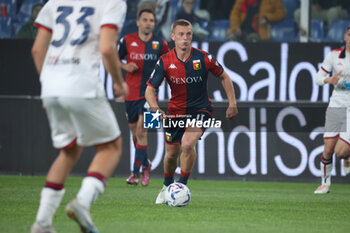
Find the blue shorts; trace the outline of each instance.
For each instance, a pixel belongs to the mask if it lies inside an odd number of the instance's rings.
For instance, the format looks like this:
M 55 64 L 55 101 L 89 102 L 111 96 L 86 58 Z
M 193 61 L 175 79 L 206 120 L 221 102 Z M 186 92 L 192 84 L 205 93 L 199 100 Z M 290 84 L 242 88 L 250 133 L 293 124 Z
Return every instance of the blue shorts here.
M 187 128 L 183 127 L 169 127 L 165 128 L 163 125 L 163 127 L 165 131 L 165 140 L 167 144 L 181 144 L 182 138 Z M 186 113 L 187 117 L 176 118 L 172 118 L 171 120 L 172 122 L 185 121 L 188 119 L 199 119 L 203 121 L 207 120 L 211 118 L 212 118 L 212 112 L 210 111 L 204 110 L 200 110 L 191 114 L 187 114 Z M 206 128 L 202 127 L 202 129 L 203 134 Z
M 138 121 L 139 117 L 139 115 L 143 115 L 143 112 L 147 111 L 146 107 L 145 109 L 146 100 L 144 99 L 139 99 L 141 100 L 129 101 L 125 101 L 126 113 L 126 117 L 129 123 L 135 123 Z

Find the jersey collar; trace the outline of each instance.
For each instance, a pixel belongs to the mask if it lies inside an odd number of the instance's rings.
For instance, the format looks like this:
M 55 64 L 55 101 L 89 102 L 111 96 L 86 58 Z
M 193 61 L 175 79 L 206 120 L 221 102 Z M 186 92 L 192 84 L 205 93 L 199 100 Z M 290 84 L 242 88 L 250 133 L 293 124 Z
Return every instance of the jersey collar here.
M 343 58 L 344 60 L 346 53 L 346 49 L 344 48 L 342 48 L 342 50 L 339 56 L 339 58 Z
M 176 51 L 175 47 L 174 49 L 174 52 L 176 57 L 179 61 L 183 63 L 187 63 L 191 58 L 193 53 L 193 47 L 191 47 L 191 51 L 190 56 L 185 60 L 187 61 L 182 61 L 182 60 L 178 58 Z

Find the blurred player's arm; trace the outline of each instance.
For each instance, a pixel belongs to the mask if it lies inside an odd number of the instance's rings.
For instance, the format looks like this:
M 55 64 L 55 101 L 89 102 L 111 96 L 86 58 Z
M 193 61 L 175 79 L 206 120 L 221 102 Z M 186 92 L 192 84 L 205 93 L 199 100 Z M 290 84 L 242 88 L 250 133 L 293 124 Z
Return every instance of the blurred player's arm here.
M 44 61 L 48 48 L 50 44 L 52 33 L 47 30 L 44 29 L 39 27 L 37 35 L 35 40 L 31 51 L 35 66 L 38 73 L 39 74 L 40 74 L 43 66 Z
M 147 88 L 146 86 L 145 96 L 146 100 L 150 106 L 150 107 L 152 111 L 155 111 L 160 109 L 156 98 L 156 89 L 152 86 L 151 86 L 148 84 Z
M 135 62 L 124 63 L 120 60 L 123 59 L 128 55 L 126 54 L 128 54 L 126 42 L 126 38 L 124 37 L 122 37 L 118 43 L 118 55 L 119 59 L 118 60 L 121 68 L 127 72 L 129 72 L 131 73 L 137 70 L 138 68 L 138 67 Z
M 223 72 L 220 76 L 221 83 L 226 93 L 227 98 L 229 103 L 229 105 L 226 112 L 226 117 L 227 119 L 231 119 L 235 117 L 238 113 L 237 105 L 236 102 L 235 93 L 231 79 L 225 71 L 223 71 Z
M 122 63 L 124 62 L 120 61 L 120 67 L 127 72 L 133 73 L 135 71 L 139 69 L 139 68 L 136 63 L 132 62 L 126 63 Z
M 150 106 L 151 111 L 160 111 L 162 115 L 161 116 L 162 120 L 163 119 L 166 117 L 165 112 L 161 109 L 160 108 L 157 101 L 156 94 L 156 89 L 148 83 L 146 84 L 148 84 L 145 92 L 145 96 L 146 100 Z
M 315 78 L 315 82 L 316 84 L 321 86 L 327 83 L 332 84 L 330 85 L 335 85 L 339 82 L 339 78 L 338 76 L 343 72 L 341 71 L 334 75 L 330 77 L 327 77 L 329 73 L 324 70 L 325 69 L 320 69 L 317 74 Z
M 102 55 L 103 62 L 107 70 L 110 74 L 114 82 L 115 91 L 117 95 L 120 95 L 126 97 L 128 94 L 128 88 L 126 84 L 123 79 L 120 67 L 120 61 L 119 57 L 117 53 L 116 43 L 115 43 L 118 33 L 119 32 L 113 28 L 106 27 L 102 28 L 101 27 L 99 45 L 99 49 Z
M 145 96 L 146 100 L 150 106 L 151 110 L 154 111 L 160 111 L 162 114 L 162 119 L 166 118 L 164 111 L 161 110 L 158 104 L 156 94 L 156 90 L 160 85 L 164 79 L 165 75 L 164 66 L 163 62 L 161 57 L 161 59 L 159 59 L 153 71 L 150 76 L 149 80 L 147 82 L 147 87 L 145 92 Z

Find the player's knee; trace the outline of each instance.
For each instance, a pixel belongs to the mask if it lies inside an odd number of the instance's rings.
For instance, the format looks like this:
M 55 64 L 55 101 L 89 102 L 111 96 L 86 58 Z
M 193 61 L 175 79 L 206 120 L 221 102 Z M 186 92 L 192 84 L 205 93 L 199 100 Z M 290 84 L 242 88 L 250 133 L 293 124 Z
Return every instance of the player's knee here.
M 78 160 L 80 156 L 83 149 L 80 145 L 79 147 L 77 144 L 67 149 L 63 149 L 62 148 L 61 153 L 64 155 L 71 158 L 71 159 Z
M 345 158 L 349 155 L 348 154 L 349 149 L 347 148 L 336 148 L 335 151 L 336 156 L 339 158 Z
M 181 148 L 184 153 L 188 153 L 194 150 L 194 145 L 193 147 L 192 143 L 188 142 L 182 142 L 181 147 Z
M 144 133 L 141 129 L 138 129 L 136 132 L 136 136 L 137 140 L 144 140 L 146 137 L 145 131 Z
M 122 137 L 121 134 L 118 138 L 110 142 L 105 143 L 98 146 L 97 145 L 97 150 L 106 150 L 113 151 L 117 153 L 121 152 L 122 148 Z

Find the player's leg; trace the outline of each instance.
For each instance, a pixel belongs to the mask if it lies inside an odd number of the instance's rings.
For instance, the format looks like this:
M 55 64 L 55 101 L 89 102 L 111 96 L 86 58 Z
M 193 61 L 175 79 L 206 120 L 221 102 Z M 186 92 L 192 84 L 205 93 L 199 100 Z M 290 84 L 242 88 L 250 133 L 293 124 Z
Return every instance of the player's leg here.
M 52 224 L 52 218 L 56 211 L 59 206 L 65 192 L 64 185 L 65 181 L 71 170 L 76 163 L 80 155 L 82 147 L 75 145 L 70 148 L 65 150 L 61 150 L 60 154 L 52 165 L 49 171 L 46 181 L 45 186 L 41 192 L 41 198 L 39 208 L 37 213 L 36 220 L 37 225 L 33 227 L 32 232 L 38 232 L 40 227 L 45 228 L 49 228 Z
M 72 219 L 76 221 L 80 225 L 82 232 L 86 232 L 97 233 L 98 231 L 94 225 L 91 219 L 89 210 L 93 202 L 97 199 L 99 195 L 103 193 L 105 189 L 107 179 L 112 175 L 120 159 L 121 155 L 122 145 L 122 140 L 120 136 L 119 138 L 109 143 L 104 144 L 96 146 L 97 152 L 88 170 L 87 176 L 83 180 L 81 187 L 75 199 L 67 205 L 65 210 L 68 216 Z
M 330 187 L 331 183 L 332 163 L 332 154 L 333 156 L 335 146 L 338 140 L 338 136 L 333 138 L 324 138 L 324 150 L 321 157 L 320 167 L 321 171 L 321 186 L 320 186 L 316 189 L 314 193 L 317 194 L 324 194 L 329 192 Z
M 135 153 L 133 165 L 133 170 L 131 174 L 126 180 L 126 184 L 136 185 L 138 184 L 139 172 L 141 164 L 141 163 L 137 157 L 136 153 L 137 147 L 137 133 L 138 113 L 138 104 L 137 106 L 138 101 L 125 101 L 125 103 L 127 119 L 129 123 L 129 127 L 132 133 L 132 136 L 135 148 Z
M 64 194 L 64 184 L 67 177 L 71 170 L 78 160 L 82 150 L 82 148 L 76 144 L 76 134 L 73 123 L 70 118 L 69 114 L 57 98 L 48 98 L 43 100 L 50 125 L 53 144 L 55 148 L 60 149 L 60 153 L 59 155 L 51 166 L 46 179 L 45 187 L 42 189 L 40 203 L 35 222 L 32 227 L 32 232 L 42 232 L 40 231 L 54 232 L 51 226 L 53 216 L 59 206 Z
M 132 137 L 133 141 L 135 147 L 137 142 L 136 131 L 136 122 L 132 123 L 129 123 L 129 127 L 132 134 Z
M 165 198 L 164 196 L 166 188 L 172 183 L 174 182 L 174 177 L 175 171 L 178 165 L 178 159 L 181 147 L 180 143 L 172 144 L 167 143 L 166 146 L 166 151 L 164 159 L 164 178 L 163 187 L 158 195 L 156 199 L 156 204 L 161 204 L 165 203 Z
M 179 144 L 166 144 L 166 151 L 164 159 L 164 180 L 163 184 L 166 186 L 167 186 L 174 182 L 174 177 L 175 171 L 178 165 L 178 158 L 180 153 L 181 147 L 181 145 Z
M 178 181 L 186 185 L 196 158 L 195 145 L 203 133 L 202 129 L 198 128 L 187 128 L 182 138 L 182 141 L 181 146 L 182 152 L 180 158 L 181 168 L 181 172 L 180 177 Z
M 338 158 L 343 158 L 344 160 L 344 171 L 346 174 L 350 174 L 350 134 L 345 132 L 340 134 L 339 139 L 336 144 L 335 147 L 335 153 Z
M 74 220 L 80 225 L 82 232 L 98 232 L 91 219 L 89 210 L 92 204 L 100 194 L 104 192 L 107 178 L 111 176 L 119 161 L 122 149 L 121 134 L 114 114 L 111 107 L 105 98 L 100 98 L 96 99 L 71 99 L 68 101 L 71 107 L 72 111 L 71 117 L 77 130 L 78 134 L 77 144 L 85 146 L 96 146 L 97 152 L 89 167 L 87 176 L 83 179 L 81 187 L 75 199 L 68 204 L 65 210 L 68 216 Z
M 350 174 L 350 149 L 348 152 L 348 157 L 346 158 L 344 158 L 344 162 L 343 166 L 345 174 L 348 175 Z
M 138 178 L 139 176 L 134 172 L 135 170 L 136 165 L 137 165 L 136 157 L 135 155 L 134 162 L 133 171 L 130 175 L 126 180 L 126 182 L 127 184 L 136 185 L 138 184 Z M 137 139 L 136 134 L 137 122 L 131 122 L 133 123 L 129 123 L 129 127 L 131 131 L 134 144 L 136 151 Z M 136 168 L 137 172 L 138 171 L 140 170 Z
M 142 168 L 141 177 L 141 183 L 143 186 L 147 186 L 149 184 L 151 167 L 152 165 L 149 159 L 148 158 L 147 150 L 148 146 L 148 130 L 143 128 L 143 115 L 139 114 L 136 131 L 137 143 L 135 151 L 135 159 L 136 161 L 136 157 L 139 161 L 141 161 Z

